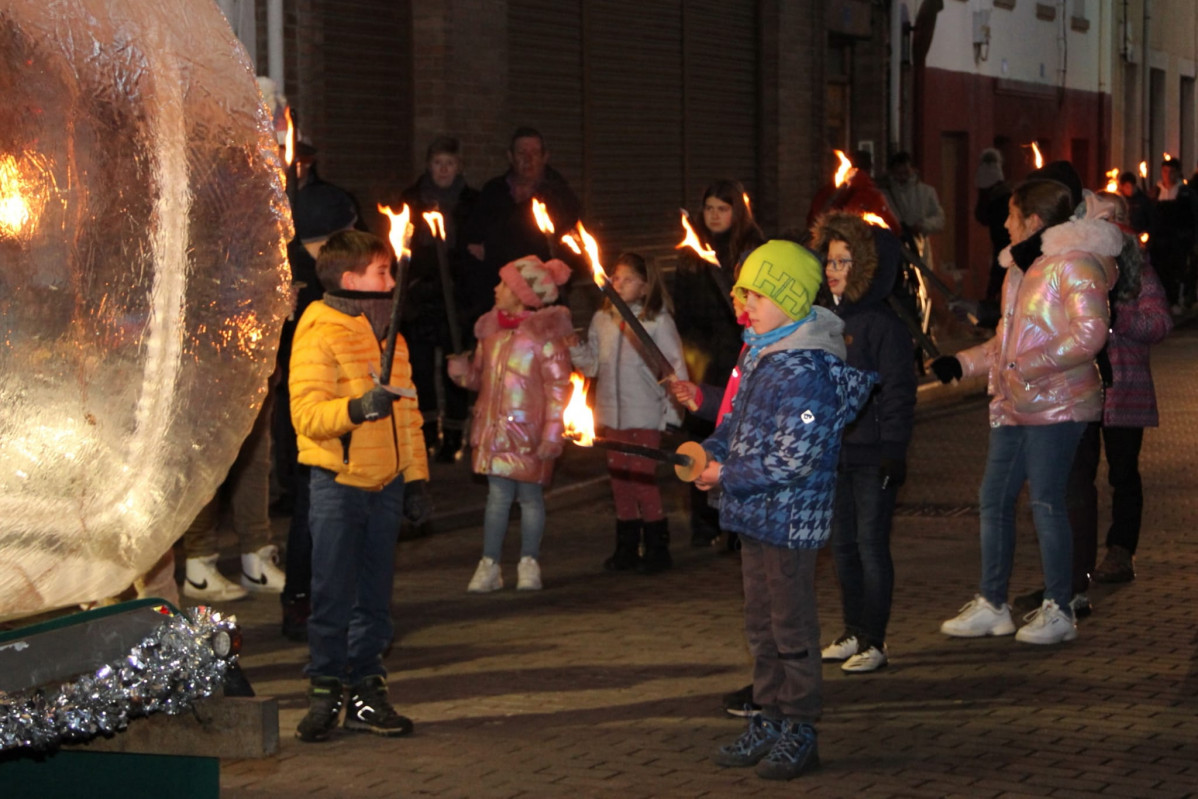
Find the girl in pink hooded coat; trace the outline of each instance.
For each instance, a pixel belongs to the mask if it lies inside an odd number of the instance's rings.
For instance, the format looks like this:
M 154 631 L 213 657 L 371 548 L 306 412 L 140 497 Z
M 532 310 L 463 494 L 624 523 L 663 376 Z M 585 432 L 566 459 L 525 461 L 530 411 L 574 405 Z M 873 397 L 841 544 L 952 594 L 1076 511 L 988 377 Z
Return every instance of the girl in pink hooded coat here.
M 543 489 L 551 480 L 554 462 L 562 452 L 563 412 L 569 394 L 571 363 L 567 341 L 573 332 L 570 313 L 564 306 L 545 306 L 558 300 L 558 289 L 570 276 L 569 266 L 557 259 L 542 263 L 536 256 L 526 256 L 502 267 L 495 291 L 496 306 L 477 321 L 474 332 L 479 343 L 473 356 L 454 357 L 448 370 L 455 383 L 478 393 L 474 406 L 470 440 L 474 472 L 488 476 L 489 491 L 485 510 L 483 555 L 467 588 L 473 594 L 502 589 L 503 581 L 499 563 L 513 501 L 520 502 L 522 543 L 517 590 L 539 590 L 542 586 L 538 554 L 545 523 Z
M 1015 639 L 1030 644 L 1051 644 L 1075 639 L 1077 632 L 1071 606 L 1072 534 L 1065 503 L 1067 478 L 1085 424 L 1102 418 L 1102 385 L 1095 358 L 1106 342 L 1109 322 L 1108 289 L 1117 276 L 1114 259 L 1123 246 L 1120 232 L 1108 222 L 1097 220 L 1068 221 L 1074 206 L 1068 188 L 1053 180 L 1029 180 L 1014 191 L 1006 224 L 1013 243 L 998 256 L 1007 271 L 1002 291 L 1002 316 L 995 336 L 986 343 L 932 363 L 941 381 L 989 373 L 991 431 L 987 462 L 980 493 L 982 573 L 979 594 L 940 627 L 943 633 L 960 638 L 1015 633 L 1007 600 L 1015 540 L 1015 504 L 1026 480 L 1046 580 L 1042 606 L 1027 616 Z

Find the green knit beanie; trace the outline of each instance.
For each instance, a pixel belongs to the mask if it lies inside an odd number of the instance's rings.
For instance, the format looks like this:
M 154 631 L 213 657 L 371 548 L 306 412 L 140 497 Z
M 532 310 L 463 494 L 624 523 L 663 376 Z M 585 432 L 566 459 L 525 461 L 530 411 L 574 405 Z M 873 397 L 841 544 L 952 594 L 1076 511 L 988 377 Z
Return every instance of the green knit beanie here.
M 769 298 L 792 320 L 803 318 L 809 313 L 814 299 L 823 279 L 823 269 L 818 258 L 807 249 L 796 243 L 785 240 L 771 240 L 751 252 L 743 264 L 734 289 L 739 292 L 753 291 Z

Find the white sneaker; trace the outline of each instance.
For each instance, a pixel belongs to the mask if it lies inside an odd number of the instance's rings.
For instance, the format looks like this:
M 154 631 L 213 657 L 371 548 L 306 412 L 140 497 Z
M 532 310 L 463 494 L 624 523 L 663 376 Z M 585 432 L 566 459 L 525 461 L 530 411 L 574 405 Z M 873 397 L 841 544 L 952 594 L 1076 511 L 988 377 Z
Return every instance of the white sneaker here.
M 1076 625 L 1073 619 L 1061 610 L 1054 600 L 1046 599 L 1038 609 L 1024 616 L 1025 626 L 1021 627 L 1016 635 L 1016 640 L 1024 643 L 1037 644 L 1053 644 L 1076 639 L 1078 634 Z
M 498 590 L 503 587 L 503 580 L 499 564 L 490 558 L 484 556 L 479 562 L 475 572 L 469 583 L 467 591 L 471 593 L 486 593 Z
M 212 601 L 231 601 L 245 598 L 249 594 L 245 589 L 228 580 L 217 571 L 216 564 L 219 556 L 215 554 L 200 558 L 187 558 L 185 566 L 186 575 L 183 585 L 183 594 L 191 598 Z
M 856 636 L 844 634 L 822 650 L 821 655 L 823 661 L 834 662 L 845 661 L 859 652 L 859 642 Z
M 542 584 L 541 571 L 537 560 L 528 556 L 522 557 L 518 565 L 518 577 L 517 590 L 526 590 L 533 591 L 542 589 Z
M 273 545 L 267 545 L 254 552 L 241 554 L 242 571 L 240 582 L 243 587 L 254 592 L 279 593 L 283 591 L 286 575 L 277 567 L 278 557 L 278 548 Z
M 994 606 L 979 594 L 961 608 L 957 616 L 942 623 L 940 630 L 943 634 L 955 637 L 1005 636 L 1015 632 L 1015 626 L 1011 617 L 1009 606 L 1005 603 L 999 607 Z
M 864 673 L 871 672 L 886 666 L 888 662 L 885 646 L 881 649 L 871 646 L 866 649 L 855 654 L 846 660 L 840 669 L 847 673 Z

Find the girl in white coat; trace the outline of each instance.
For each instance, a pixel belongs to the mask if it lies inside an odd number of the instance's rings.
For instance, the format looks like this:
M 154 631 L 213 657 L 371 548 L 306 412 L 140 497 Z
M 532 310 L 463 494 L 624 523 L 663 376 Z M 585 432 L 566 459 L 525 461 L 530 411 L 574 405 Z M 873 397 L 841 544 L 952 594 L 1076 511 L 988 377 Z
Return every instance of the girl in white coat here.
M 570 348 L 575 368 L 587 376 L 596 378 L 595 407 L 597 434 L 604 438 L 657 448 L 666 425 L 680 422 L 680 411 L 641 352 L 641 343 L 609 302 L 594 314 L 586 342 Z M 607 458 L 617 516 L 616 552 L 603 563 L 606 569 L 616 571 L 635 569 L 645 573 L 655 573 L 670 568 L 669 535 L 656 476 L 656 460 L 609 450 Z M 684 381 L 687 376 L 681 341 L 671 314 L 671 304 L 659 271 L 633 252 L 619 255 L 611 280 L 613 288 L 631 309 L 672 366 L 677 378 Z M 644 535 L 644 557 L 639 556 L 642 531 Z

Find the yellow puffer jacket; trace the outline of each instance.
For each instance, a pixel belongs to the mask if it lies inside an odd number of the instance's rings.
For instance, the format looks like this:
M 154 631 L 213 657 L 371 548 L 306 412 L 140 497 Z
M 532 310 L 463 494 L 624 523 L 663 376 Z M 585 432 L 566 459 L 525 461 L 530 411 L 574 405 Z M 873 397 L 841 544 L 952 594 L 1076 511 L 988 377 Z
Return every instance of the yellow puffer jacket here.
M 390 417 L 355 425 L 349 418 L 348 403 L 375 387 L 371 373 L 380 371 L 381 348 L 365 315 L 352 317 L 316 300 L 305 310 L 296 328 L 290 364 L 291 417 L 297 434 L 300 463 L 336 472 L 338 483 L 370 490 L 380 490 L 402 472 L 405 483 L 428 478 L 428 469 L 421 428 L 422 419 L 415 399 L 407 346 L 401 335 L 397 341 L 390 386 L 412 390 L 414 396 L 399 398 Z

